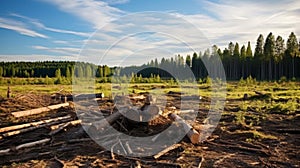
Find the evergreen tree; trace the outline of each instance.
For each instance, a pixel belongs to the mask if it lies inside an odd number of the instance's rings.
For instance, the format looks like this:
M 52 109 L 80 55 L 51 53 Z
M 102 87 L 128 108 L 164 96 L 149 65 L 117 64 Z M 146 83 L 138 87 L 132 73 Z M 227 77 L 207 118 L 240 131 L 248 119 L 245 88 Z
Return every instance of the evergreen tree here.
M 250 42 L 249 40 L 248 43 L 246 51 L 246 56 L 248 57 L 252 57 L 253 55 Z
M 285 49 L 285 44 L 283 38 L 280 36 L 279 35 L 276 39 L 275 44 L 275 54 L 274 58 L 275 66 L 275 79 L 277 79 L 277 80 L 281 77 L 282 77 L 284 73 L 283 64 L 282 62 L 283 60 Z
M 263 80 L 264 78 L 264 72 L 265 74 L 264 67 L 265 67 L 264 64 L 263 45 L 264 47 L 264 39 L 262 34 L 260 34 L 257 40 L 255 50 L 254 56 L 255 62 L 254 64 L 257 65 L 253 68 L 257 70 L 256 75 L 259 79 Z M 260 63 L 260 67 L 259 65 Z
M 67 78 L 71 78 L 72 76 L 71 77 L 71 72 L 69 67 L 67 67 L 66 70 L 66 76 Z
M 267 77 L 268 75 L 268 79 L 271 80 L 273 79 L 272 68 L 272 66 L 275 54 L 275 40 L 274 36 L 271 31 L 266 39 L 266 41 L 264 45 L 264 50 L 263 50 L 265 61 L 268 62 L 268 70 L 265 71 L 270 73 L 266 74 Z
M 61 70 L 59 69 L 58 68 L 55 72 L 55 76 L 56 78 L 60 78 L 61 76 Z
M 297 38 L 295 34 L 293 33 L 295 32 L 291 32 L 287 41 L 286 53 L 286 57 L 290 60 L 289 63 L 290 67 L 289 65 L 289 78 L 295 77 L 295 59 L 299 54 L 299 48 Z
M 240 53 L 242 61 L 243 60 L 245 60 L 247 56 L 246 49 L 244 45 L 241 47 L 241 52 Z
M 3 67 L 0 67 L 0 77 L 3 77 Z
M 186 61 L 186 65 L 187 67 L 191 67 L 191 59 L 190 55 L 187 55 L 186 59 L 185 63 Z

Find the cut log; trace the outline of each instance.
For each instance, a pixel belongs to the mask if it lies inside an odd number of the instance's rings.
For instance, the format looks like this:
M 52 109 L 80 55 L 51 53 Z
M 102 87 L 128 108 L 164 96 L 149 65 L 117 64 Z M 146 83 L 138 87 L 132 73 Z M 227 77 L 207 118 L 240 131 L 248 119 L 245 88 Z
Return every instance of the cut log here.
M 28 116 L 42 113 L 52 111 L 50 110 L 60 109 L 58 108 L 69 106 L 69 103 L 63 103 L 61 104 L 53 105 L 45 107 L 38 108 L 36 109 L 21 111 L 17 112 L 13 112 L 12 115 L 17 118 L 20 117 Z
M 33 126 L 37 126 L 43 124 L 52 122 L 57 121 L 59 121 L 67 119 L 71 119 L 71 116 L 70 115 L 66 115 L 68 116 L 54 118 L 40 121 L 28 123 L 17 125 L 11 126 L 0 128 L 0 133 L 5 132 L 16 130 L 29 127 Z
M 158 158 L 172 150 L 176 149 L 182 145 L 180 144 L 175 144 L 166 148 L 152 157 L 156 158 L 154 159 L 158 159 Z
M 197 131 L 193 129 L 191 125 L 187 123 L 182 118 L 175 114 L 171 113 L 170 115 L 169 113 L 169 116 L 172 120 L 177 122 L 183 125 L 185 133 L 186 131 L 187 133 L 187 135 L 191 142 L 194 144 L 198 143 L 200 139 L 200 135 Z
M 80 124 L 81 124 L 81 120 L 74 120 L 76 121 L 72 121 L 65 123 L 56 129 L 50 132 L 49 135 L 51 135 L 51 136 L 56 134 L 70 125 L 74 126 Z
M 58 124 L 62 122 L 60 119 L 59 121 L 55 121 L 48 123 L 43 124 L 31 127 L 22 129 L 9 132 L 3 134 L 2 136 L 5 137 L 9 137 L 15 135 L 16 135 L 27 132 L 35 130 L 39 128 L 46 127 L 56 124 Z M 68 119 L 68 118 L 63 121 L 70 121 L 71 119 L 72 118 Z

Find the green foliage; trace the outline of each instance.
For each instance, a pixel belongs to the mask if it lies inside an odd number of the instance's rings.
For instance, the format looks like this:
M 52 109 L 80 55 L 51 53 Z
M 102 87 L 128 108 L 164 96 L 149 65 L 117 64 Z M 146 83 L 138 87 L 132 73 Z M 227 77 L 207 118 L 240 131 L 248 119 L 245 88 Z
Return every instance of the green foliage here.
M 58 68 L 55 72 L 55 76 L 56 78 L 60 78 L 61 76 L 61 70 L 59 69 Z
M 298 103 L 295 99 L 290 99 L 292 100 L 288 100 L 286 103 L 282 102 L 276 103 L 277 102 L 272 102 L 272 104 L 268 109 L 269 112 L 273 113 L 290 114 L 294 114 L 299 108 L 300 110 L 300 107 Z
M 284 83 L 287 82 L 287 78 L 284 76 L 282 76 L 278 82 L 280 83 Z

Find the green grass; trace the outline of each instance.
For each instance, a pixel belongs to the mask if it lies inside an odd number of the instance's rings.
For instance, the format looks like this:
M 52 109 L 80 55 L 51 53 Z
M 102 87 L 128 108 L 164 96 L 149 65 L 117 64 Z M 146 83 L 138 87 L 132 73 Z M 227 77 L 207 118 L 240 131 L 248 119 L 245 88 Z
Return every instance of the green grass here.
M 33 93 L 38 94 L 50 94 L 55 93 L 61 90 L 64 92 L 72 92 L 72 85 L 10 85 L 10 88 L 13 96 L 17 94 Z M 0 94 L 2 97 L 6 97 L 7 91 L 8 86 L 0 86 Z
M 199 88 L 190 88 L 194 85 L 187 82 L 180 83 L 180 85 L 167 83 L 135 83 L 127 84 L 95 83 L 95 81 L 79 80 L 75 80 L 76 85 L 59 85 L 51 84 L 47 85 L 43 84 L 33 84 L 29 85 L 17 84 L 9 84 L 13 95 L 20 93 L 21 94 L 26 93 L 49 94 L 55 93 L 61 90 L 65 93 L 72 93 L 73 91 L 76 93 L 96 93 L 100 92 L 104 93 L 106 97 L 111 97 L 112 94 L 133 93 L 149 92 L 155 94 L 165 94 L 171 91 L 176 92 L 182 92 L 188 95 L 199 95 L 205 97 L 226 97 L 228 99 L 235 99 L 240 100 L 238 105 L 240 110 L 244 112 L 251 111 L 262 113 L 270 113 L 268 112 L 276 113 L 293 114 L 299 110 L 300 106 L 298 105 L 300 100 L 300 82 L 285 82 L 281 83 L 273 82 L 242 81 L 238 82 L 228 82 L 226 86 L 227 91 L 227 95 L 220 91 L 218 86 L 217 88 L 205 83 L 195 85 Z M 254 91 L 259 91 L 271 95 L 258 99 L 253 99 L 246 101 L 241 100 L 246 93 L 250 97 L 257 95 Z M 0 94 L 2 97 L 6 97 L 7 89 L 8 84 L 2 84 L 0 87 Z

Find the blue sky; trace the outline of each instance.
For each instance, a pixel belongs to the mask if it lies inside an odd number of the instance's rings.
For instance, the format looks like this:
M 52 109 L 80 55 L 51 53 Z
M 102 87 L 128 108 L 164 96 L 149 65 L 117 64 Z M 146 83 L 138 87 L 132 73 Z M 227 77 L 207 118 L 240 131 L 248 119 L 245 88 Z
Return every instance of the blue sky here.
M 266 37 L 269 31 L 286 39 L 292 30 L 300 37 L 300 2 L 296 0 L 274 1 L 269 0 L 265 1 L 249 0 L 240 1 L 228 0 L 191 0 L 187 1 L 177 0 L 74 0 L 67 1 L 62 0 L 1 0 L 0 5 L 0 61 L 31 61 L 54 60 L 81 60 L 99 64 L 120 65 L 120 59 L 124 65 L 144 63 L 153 57 L 167 57 L 176 54 L 186 55 L 192 51 L 178 47 L 182 41 L 187 42 L 189 46 L 198 52 L 204 48 L 216 44 L 223 49 L 230 41 L 239 42 L 240 46 L 251 40 L 253 50 L 257 36 L 261 33 Z M 137 29 L 140 33 L 144 27 L 148 31 L 156 31 L 156 33 L 141 36 L 138 32 L 134 37 L 126 37 Z M 142 13 L 147 11 L 166 13 L 168 15 L 150 14 L 149 18 Z M 109 46 L 124 38 L 126 39 L 116 45 L 115 49 Z M 106 59 L 100 56 L 109 53 Z M 153 18 L 160 18 L 159 20 L 152 22 Z M 143 28 L 135 25 L 145 24 Z M 85 57 L 80 58 L 79 53 Z M 112 50 L 107 52 L 108 47 Z

